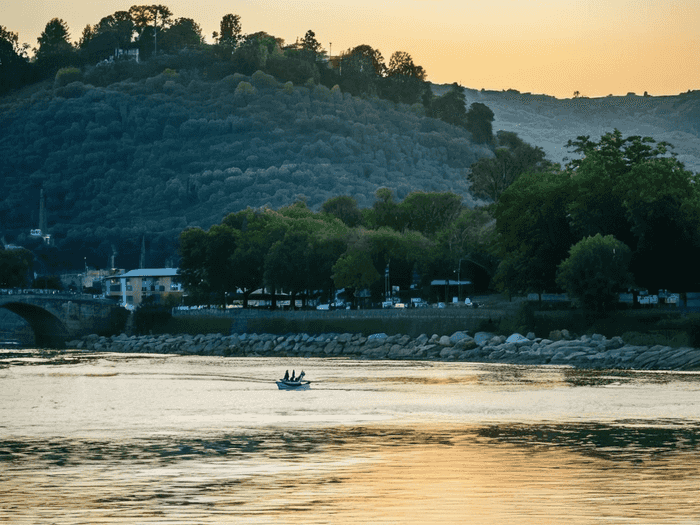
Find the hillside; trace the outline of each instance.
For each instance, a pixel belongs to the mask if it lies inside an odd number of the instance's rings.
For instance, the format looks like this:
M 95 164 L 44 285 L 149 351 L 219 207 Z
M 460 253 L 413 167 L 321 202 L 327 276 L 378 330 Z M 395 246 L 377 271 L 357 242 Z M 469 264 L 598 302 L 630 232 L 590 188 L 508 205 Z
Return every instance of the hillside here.
M 330 197 L 351 194 L 363 208 L 372 204 L 377 187 L 388 186 L 400 200 L 413 190 L 452 191 L 463 196 L 466 206 L 478 204 L 470 194 L 464 171 L 477 159 L 490 153 L 485 147 L 472 144 L 468 131 L 422 115 L 422 110 L 377 99 L 361 99 L 322 86 L 298 87 L 257 71 L 252 77 L 235 74 L 218 81 L 206 81 L 195 71 L 166 71 L 154 77 L 94 87 L 87 78 L 61 86 L 48 85 L 25 97 L 0 99 L 0 196 L 0 223 L 7 242 L 26 240 L 29 229 L 38 226 L 39 188 L 45 188 L 49 230 L 61 247 L 88 258 L 88 263 L 102 266 L 114 250 L 136 264 L 142 236 L 146 234 L 150 248 L 160 246 L 160 255 L 149 264 L 163 264 L 165 254 L 174 252 L 173 241 L 185 226 L 209 227 L 230 212 L 250 207 L 280 207 L 303 197 L 311 208 L 317 208 Z
M 57 269 L 88 264 L 103 268 L 114 253 L 119 266 L 136 267 L 143 237 L 149 254 L 147 265 L 164 265 L 175 252 L 177 234 L 188 226 L 210 227 L 230 212 L 250 207 L 281 207 L 303 197 L 314 210 L 330 197 L 350 194 L 361 207 L 372 206 L 376 189 L 389 186 L 400 200 L 413 190 L 451 191 L 461 195 L 469 208 L 480 203 L 471 195 L 465 175 L 471 163 L 492 152 L 474 143 L 466 130 L 425 116 L 422 105 L 408 106 L 373 98 L 361 98 L 319 85 L 295 86 L 258 71 L 251 76 L 235 74 L 213 81 L 195 68 L 178 72 L 165 68 L 159 75 L 104 83 L 105 72 L 93 67 L 75 81 L 41 83 L 0 99 L 0 232 L 6 241 L 33 247 L 27 232 L 39 224 L 39 189 L 44 187 L 49 230 L 62 254 L 51 262 Z M 700 92 L 692 92 L 672 97 L 621 97 L 557 99 L 550 96 L 465 89 L 467 107 L 476 101 L 487 105 L 495 115 L 492 129 L 513 131 L 530 144 L 542 147 L 550 159 L 561 163 L 567 155 L 566 142 L 586 133 L 595 139 L 616 127 L 625 135 L 641 135 L 672 143 L 679 158 L 691 171 L 700 171 Z M 442 95 L 450 87 L 433 85 L 434 95 Z
M 587 135 L 596 140 L 604 133 L 616 128 L 625 136 L 637 135 L 650 136 L 658 142 L 665 141 L 674 145 L 677 157 L 691 171 L 700 173 L 700 90 L 673 96 L 649 97 L 633 95 L 619 97 L 558 99 L 544 95 L 522 94 L 512 90 L 499 92 L 465 89 L 467 104 L 478 102 L 485 104 L 495 113 L 494 132 L 501 130 L 513 131 L 530 144 L 542 147 L 551 161 L 561 162 L 572 154 L 564 147 L 567 141 L 581 135 Z M 434 94 L 442 94 L 446 88 L 442 86 L 433 88 Z

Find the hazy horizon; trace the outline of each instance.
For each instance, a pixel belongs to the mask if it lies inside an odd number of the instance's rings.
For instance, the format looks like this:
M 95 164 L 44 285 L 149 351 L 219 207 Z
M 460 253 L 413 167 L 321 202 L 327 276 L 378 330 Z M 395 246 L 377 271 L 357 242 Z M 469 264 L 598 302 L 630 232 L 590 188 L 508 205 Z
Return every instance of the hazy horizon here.
M 264 31 L 291 43 L 311 29 L 326 51 L 334 55 L 361 44 L 367 44 L 380 50 L 387 62 L 394 51 L 407 51 L 427 72 L 429 81 L 439 84 L 457 83 L 468 88 L 500 91 L 509 89 L 564 98 L 572 98 L 574 91 L 591 98 L 628 94 L 673 95 L 700 88 L 700 39 L 697 35 L 697 25 L 700 21 L 700 3 L 684 0 L 610 0 L 604 3 L 579 0 L 544 0 L 536 5 L 517 3 L 512 0 L 495 0 L 487 5 L 475 1 L 459 2 L 455 0 L 401 0 L 379 3 L 360 0 L 350 8 L 338 0 L 307 0 L 303 3 L 282 2 L 276 5 L 262 0 L 252 0 L 236 6 L 220 0 L 205 0 L 197 4 L 183 0 L 158 0 L 170 8 L 175 18 L 191 18 L 200 25 L 206 41 L 210 43 L 222 17 L 228 13 L 240 14 L 244 33 Z M 86 24 L 93 25 L 114 12 L 145 3 L 132 0 L 26 0 L 22 2 L 0 0 L 5 28 L 18 33 L 20 42 L 36 47 L 38 37 L 50 19 L 59 17 L 68 24 L 72 42 L 77 42 Z

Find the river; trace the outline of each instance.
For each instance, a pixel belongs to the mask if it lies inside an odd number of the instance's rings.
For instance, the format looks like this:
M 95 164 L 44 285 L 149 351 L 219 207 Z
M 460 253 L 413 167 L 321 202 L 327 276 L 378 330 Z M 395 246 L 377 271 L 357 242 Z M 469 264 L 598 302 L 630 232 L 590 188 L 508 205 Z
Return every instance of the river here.
M 218 523 L 391 524 L 421 523 L 528 524 L 700 524 L 700 441 L 700 373 L 609 371 L 585 371 L 553 366 L 520 366 L 438 362 L 281 358 L 248 358 L 67 352 L 49 354 L 34 352 L 0 354 L 0 522 L 27 524 L 201 524 Z M 313 387 L 305 392 L 278 391 L 272 379 L 303 368 Z

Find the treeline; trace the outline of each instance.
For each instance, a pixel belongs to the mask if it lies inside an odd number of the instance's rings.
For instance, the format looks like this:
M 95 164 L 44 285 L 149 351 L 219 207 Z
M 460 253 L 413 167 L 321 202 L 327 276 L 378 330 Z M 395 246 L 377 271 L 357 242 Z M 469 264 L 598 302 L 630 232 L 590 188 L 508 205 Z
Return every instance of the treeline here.
M 385 274 L 391 285 L 429 299 L 431 293 L 430 280 L 438 278 L 455 280 L 460 272 L 462 278 L 475 280 L 477 286 L 488 287 L 488 268 L 496 263 L 487 251 L 496 225 L 485 209 L 471 210 L 464 207 L 461 197 L 452 193 L 412 192 L 401 202 L 395 202 L 391 189 L 383 188 L 377 191 L 377 199 L 371 208 L 360 209 L 353 197 L 341 196 L 327 200 L 318 212 L 311 211 L 302 200 L 278 210 L 246 210 L 230 214 L 206 231 L 200 228 L 185 229 L 180 236 L 180 274 L 192 302 L 213 301 L 223 303 L 241 292 L 245 306 L 252 291 L 265 287 L 270 293 L 283 291 L 292 295 L 292 305 L 297 297 L 332 300 L 335 289 L 345 289 L 347 299 L 354 302 L 359 292 L 369 290 L 373 302 L 379 301 L 385 294 Z
M 348 195 L 327 200 L 315 214 L 302 202 L 277 210 L 249 210 L 230 215 L 209 230 L 187 229 L 180 236 L 181 269 L 186 286 L 203 296 L 242 290 L 245 295 L 260 287 L 297 294 L 321 289 L 328 298 L 333 288 L 346 288 L 352 293 L 369 288 L 374 302 L 383 295 L 387 271 L 392 284 L 430 298 L 430 280 L 463 277 L 475 282 L 477 292 L 492 288 L 512 294 L 565 291 L 591 311 L 605 312 L 617 303 L 619 293 L 636 290 L 684 292 L 700 289 L 696 265 L 700 252 L 700 194 L 693 175 L 672 154 L 672 145 L 641 136 L 623 137 L 618 130 L 603 135 L 597 142 L 584 135 L 566 145 L 580 156 L 562 168 L 534 155 L 536 161 L 501 192 L 495 203 L 468 210 L 456 194 L 412 192 L 400 203 L 388 188 L 377 190 L 372 208 L 359 209 L 356 202 Z M 509 155 L 526 158 L 531 155 L 515 155 L 519 148 L 537 154 L 505 134 L 500 138 L 513 146 L 492 161 L 499 162 Z
M 511 293 L 566 290 L 594 310 L 604 310 L 617 300 L 617 292 L 637 289 L 654 291 L 664 289 L 680 292 L 700 289 L 696 262 L 700 253 L 700 195 L 694 174 L 689 171 L 673 156 L 671 144 L 639 136 L 623 137 L 618 130 L 604 134 L 598 142 L 585 135 L 569 141 L 567 147 L 580 156 L 562 169 L 556 166 L 523 174 L 503 192 L 494 208 L 497 225 L 497 253 L 502 260 L 495 275 L 495 285 Z
M 71 43 L 69 28 L 64 20 L 57 18 L 50 20 L 37 40 L 34 59 L 28 60 L 28 44 L 20 45 L 18 34 L 0 25 L 0 56 L 3 76 L 0 85 L 0 93 L 56 75 L 56 82 L 62 84 L 81 79 L 81 70 L 92 70 L 96 64 L 104 70 L 107 62 L 130 56 L 128 52 L 137 51 L 140 59 L 146 60 L 159 54 L 173 56 L 171 68 L 183 65 L 176 57 L 179 53 L 197 54 L 196 67 L 207 79 L 218 80 L 233 74 L 251 75 L 257 71 L 263 71 L 282 81 L 311 85 L 338 86 L 345 94 L 376 96 L 397 103 L 422 105 L 427 115 L 464 127 L 471 132 L 474 142 L 488 144 L 492 141 L 493 113 L 483 104 L 475 103 L 466 111 L 462 89 L 457 84 L 447 96 L 434 97 L 424 68 L 414 62 L 410 54 L 404 51 L 394 51 L 387 65 L 380 51 L 366 44 L 358 45 L 331 58 L 310 29 L 293 44 L 286 45 L 283 39 L 262 31 L 244 34 L 240 15 L 227 14 L 220 20 L 220 31 L 214 32 L 215 45 L 205 44 L 200 26 L 191 18 L 176 18 L 166 5 L 134 5 L 127 11 L 118 11 L 84 28 L 78 41 Z M 102 75 L 93 73 L 90 80 L 99 85 L 129 78 L 124 71 L 114 70 Z

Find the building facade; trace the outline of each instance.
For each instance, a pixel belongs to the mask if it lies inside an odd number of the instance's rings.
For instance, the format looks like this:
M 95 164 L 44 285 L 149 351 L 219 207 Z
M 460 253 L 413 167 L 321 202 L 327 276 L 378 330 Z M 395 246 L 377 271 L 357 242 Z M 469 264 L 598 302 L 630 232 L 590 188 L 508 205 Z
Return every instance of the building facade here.
M 138 306 L 147 298 L 151 297 L 154 304 L 162 304 L 166 298 L 174 297 L 180 300 L 184 292 L 182 285 L 178 280 L 178 270 L 174 268 L 161 268 L 159 269 L 143 269 L 133 270 L 119 275 L 113 276 L 105 280 L 105 295 L 118 299 L 120 303 L 130 309 Z

